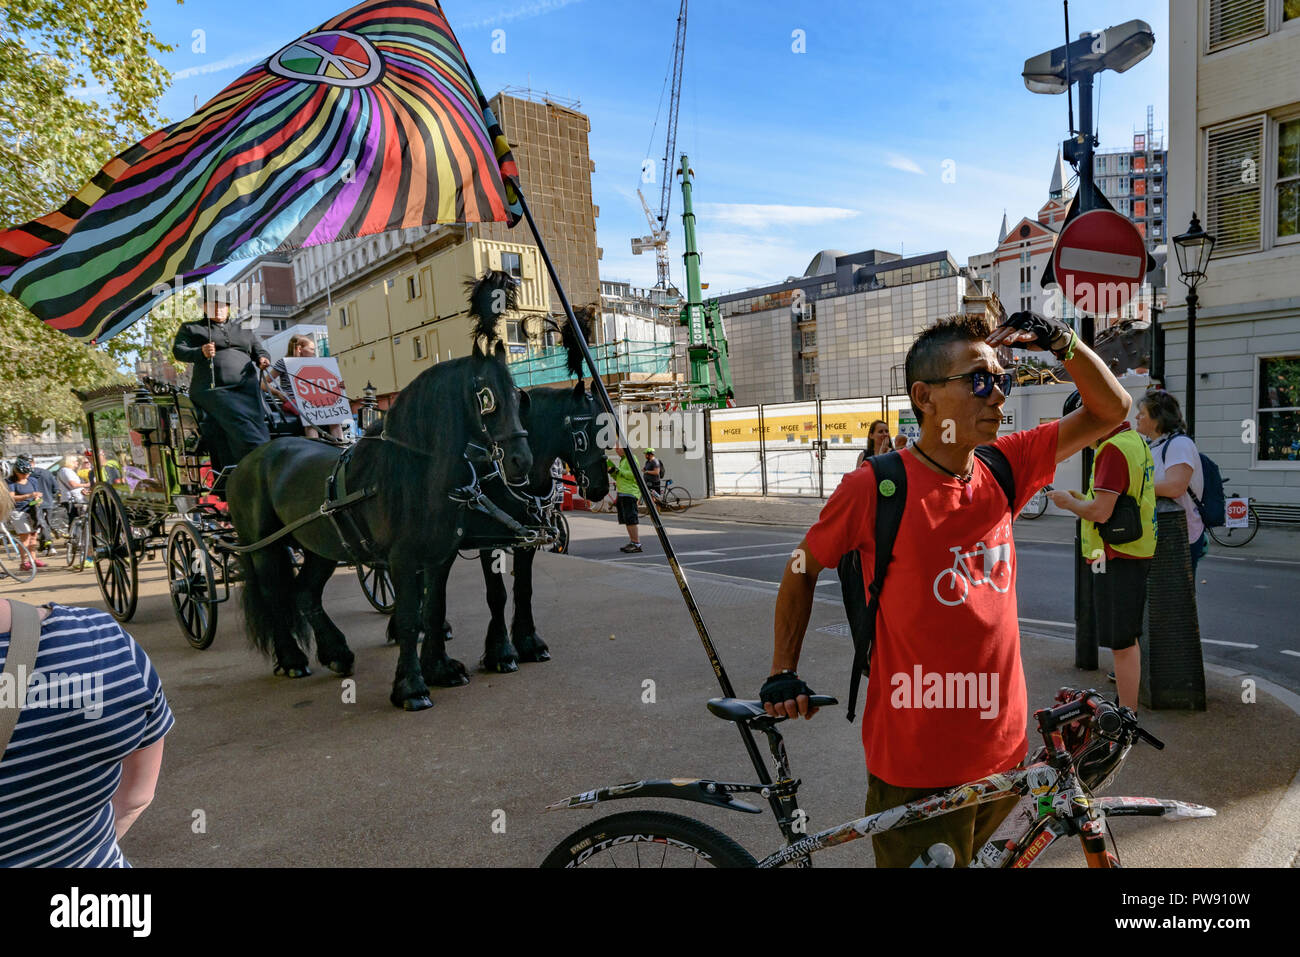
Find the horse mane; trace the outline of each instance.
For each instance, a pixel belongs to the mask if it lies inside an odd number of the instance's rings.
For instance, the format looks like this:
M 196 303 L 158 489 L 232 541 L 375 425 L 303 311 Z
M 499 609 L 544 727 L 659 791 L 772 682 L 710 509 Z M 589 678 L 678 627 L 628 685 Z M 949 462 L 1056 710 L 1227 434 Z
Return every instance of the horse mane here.
M 562 343 L 567 352 L 566 363 L 568 371 L 580 381 L 585 374 L 583 354 L 571 323 L 566 320 L 560 328 Z M 584 340 L 590 345 L 599 309 L 594 305 L 584 305 L 574 310 L 574 316 L 578 320 Z
M 502 320 L 506 313 L 516 311 L 518 304 L 518 282 L 506 272 L 498 270 L 490 270 L 478 278 L 466 281 L 471 321 L 470 333 L 474 343 L 474 351 L 483 356 L 490 356 L 502 338 Z

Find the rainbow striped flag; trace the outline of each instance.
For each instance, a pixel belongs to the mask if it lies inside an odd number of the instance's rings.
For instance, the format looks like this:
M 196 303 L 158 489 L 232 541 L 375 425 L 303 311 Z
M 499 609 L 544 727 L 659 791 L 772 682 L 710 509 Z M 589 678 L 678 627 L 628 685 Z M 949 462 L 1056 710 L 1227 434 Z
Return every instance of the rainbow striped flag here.
M 75 338 L 102 341 L 127 328 L 174 291 L 172 284 L 207 276 L 229 261 L 398 229 L 438 223 L 518 222 L 517 167 L 507 142 L 437 1 L 368 0 L 298 39 L 240 77 L 189 118 L 154 133 L 110 161 L 97 176 L 57 211 L 0 233 L 0 286 L 47 324 Z

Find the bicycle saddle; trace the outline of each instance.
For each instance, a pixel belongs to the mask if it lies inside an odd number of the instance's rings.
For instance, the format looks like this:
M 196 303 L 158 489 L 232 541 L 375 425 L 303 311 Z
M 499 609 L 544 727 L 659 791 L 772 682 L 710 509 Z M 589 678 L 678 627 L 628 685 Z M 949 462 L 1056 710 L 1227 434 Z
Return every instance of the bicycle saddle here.
M 706 704 L 711 713 L 722 719 L 742 723 L 767 716 L 761 701 L 732 698 L 712 698 Z M 809 700 L 812 707 L 830 707 L 839 703 L 834 697 L 825 695 L 812 695 Z

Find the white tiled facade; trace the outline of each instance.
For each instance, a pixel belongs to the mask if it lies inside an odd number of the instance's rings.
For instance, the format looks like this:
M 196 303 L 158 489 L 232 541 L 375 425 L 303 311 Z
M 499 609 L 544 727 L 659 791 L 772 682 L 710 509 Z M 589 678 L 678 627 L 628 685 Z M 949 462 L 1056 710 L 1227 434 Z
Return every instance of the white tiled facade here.
M 1230 478 L 1227 491 L 1255 496 L 1259 503 L 1300 507 L 1300 5 L 1291 0 L 1234 0 L 1234 18 L 1211 17 L 1224 0 L 1170 0 L 1170 68 L 1169 233 L 1184 233 L 1194 210 L 1219 243 L 1198 294 L 1196 337 L 1196 441 Z M 1187 341 L 1185 295 L 1172 250 L 1169 257 L 1169 309 L 1162 321 L 1166 331 L 1166 384 L 1185 404 Z M 1239 134 L 1231 150 L 1220 145 Z M 1221 160 L 1211 170 L 1211 151 Z M 1234 30 L 1219 36 L 1221 23 Z

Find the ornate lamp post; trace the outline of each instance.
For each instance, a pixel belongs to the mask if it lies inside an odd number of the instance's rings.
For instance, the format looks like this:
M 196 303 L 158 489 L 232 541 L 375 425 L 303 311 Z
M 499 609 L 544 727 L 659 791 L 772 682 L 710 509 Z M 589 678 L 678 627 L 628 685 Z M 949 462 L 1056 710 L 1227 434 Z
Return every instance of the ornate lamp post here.
M 1195 212 L 1193 212 L 1188 231 L 1173 238 L 1181 280 L 1186 287 L 1187 323 L 1188 332 L 1186 370 L 1187 380 L 1186 403 L 1186 420 L 1189 433 L 1195 435 L 1196 346 L 1195 333 L 1198 298 L 1196 290 L 1204 278 L 1217 239 L 1204 230 Z

